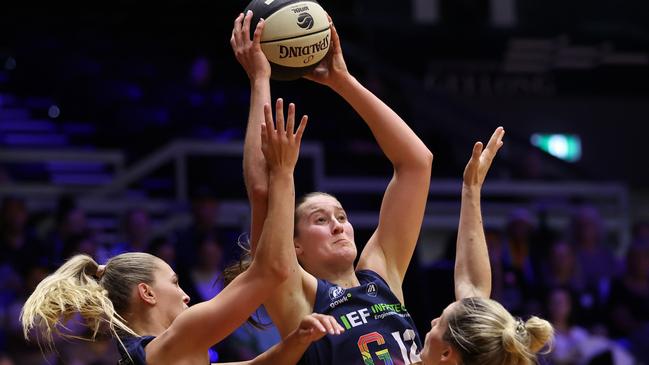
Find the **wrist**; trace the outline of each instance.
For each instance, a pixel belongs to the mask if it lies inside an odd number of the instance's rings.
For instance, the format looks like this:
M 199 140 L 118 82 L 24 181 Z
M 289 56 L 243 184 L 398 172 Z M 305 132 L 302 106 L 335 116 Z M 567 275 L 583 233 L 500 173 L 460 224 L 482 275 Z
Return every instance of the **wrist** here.
M 349 87 L 358 82 L 355 77 L 350 74 L 349 72 L 345 72 L 345 73 L 333 78 L 329 86 L 330 88 L 338 93 L 342 93 Z
M 292 167 L 280 166 L 274 166 L 276 167 L 271 167 L 269 170 L 269 177 L 275 179 L 281 179 L 288 178 L 292 179 L 293 177 L 294 168 Z
M 479 198 L 481 193 L 481 185 L 471 185 L 463 184 L 462 190 L 462 194 L 466 196 Z
M 256 74 L 252 75 L 249 75 L 250 83 L 251 83 L 251 87 L 255 87 L 264 86 L 268 84 L 269 84 L 270 79 L 270 75 L 262 74 Z

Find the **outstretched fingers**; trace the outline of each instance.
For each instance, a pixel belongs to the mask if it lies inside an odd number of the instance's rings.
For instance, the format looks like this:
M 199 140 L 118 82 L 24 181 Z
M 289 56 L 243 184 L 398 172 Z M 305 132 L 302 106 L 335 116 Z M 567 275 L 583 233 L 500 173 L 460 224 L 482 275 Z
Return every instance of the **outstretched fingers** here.
M 306 127 L 308 122 L 308 116 L 304 115 L 301 119 L 300 123 L 295 134 L 295 138 L 297 143 L 300 143 Z
M 498 127 L 494 132 L 491 137 L 485 149 L 486 157 L 493 159 L 493 158 L 501 147 L 502 147 L 503 143 L 502 139 L 503 139 L 505 132 L 504 127 Z
M 282 98 L 278 98 L 276 102 L 275 112 L 276 124 L 276 130 L 282 134 L 286 133 L 285 132 L 284 116 L 283 105 L 283 100 Z
M 295 116 L 295 104 L 293 103 L 289 103 L 288 109 L 288 113 L 286 121 L 286 129 L 287 135 L 291 140 L 294 136 Z

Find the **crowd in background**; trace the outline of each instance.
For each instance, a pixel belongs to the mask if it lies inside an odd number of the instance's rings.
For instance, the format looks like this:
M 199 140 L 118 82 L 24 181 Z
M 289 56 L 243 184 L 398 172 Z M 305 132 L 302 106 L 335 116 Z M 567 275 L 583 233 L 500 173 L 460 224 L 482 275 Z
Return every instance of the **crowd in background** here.
M 632 243 L 619 258 L 614 252 L 615 242 L 610 242 L 599 213 L 594 207 L 585 205 L 575 211 L 570 223 L 563 232 L 551 229 L 536 215 L 524 208 L 513 210 L 505 227 L 486 230 L 492 265 L 493 279 L 492 296 L 516 315 L 540 314 L 551 321 L 558 333 L 554 350 L 542 360 L 550 364 L 614 363 L 629 364 L 648 362 L 649 335 L 649 222 L 638 222 L 633 226 Z M 61 197 L 56 211 L 50 215 L 33 217 L 22 199 L 4 196 L 0 210 L 0 269 L 3 279 L 0 283 L 0 352 L 4 354 L 4 364 L 40 364 L 44 361 L 37 345 L 24 340 L 18 318 L 23 302 L 37 283 L 67 258 L 76 253 L 86 253 L 101 261 L 125 251 L 142 251 L 154 254 L 169 262 L 179 274 L 182 286 L 195 303 L 215 296 L 222 287 L 220 275 L 226 264 L 234 262 L 240 253 L 240 230 L 220 226 L 217 213 L 218 200 L 206 190 L 193 198 L 191 206 L 192 223 L 186 228 L 162 237 L 152 236 L 152 219 L 145 209 L 133 209 L 124 214 L 120 241 L 99 243 L 94 232 L 88 227 L 85 212 L 76 205 L 73 197 Z M 415 317 L 420 331 L 427 331 L 428 319 L 434 317 L 452 297 L 451 283 L 454 237 L 449 237 L 449 249 L 431 265 L 414 264 L 406 278 L 406 304 Z M 272 325 L 262 330 L 247 324 L 215 348 L 222 361 L 247 359 L 272 345 L 279 337 Z M 61 339 L 57 345 L 57 353 L 47 353 L 51 363 L 72 364 L 115 364 L 116 348 L 109 339 L 92 344 Z M 71 330 L 83 335 L 78 319 L 72 321 Z M 258 320 L 268 325 L 269 320 L 261 309 Z
M 189 21 L 172 28 L 162 19 L 146 30 L 150 9 L 141 10 L 143 16 L 130 12 L 131 25 L 99 15 L 96 29 L 88 26 L 94 20 L 81 17 L 66 24 L 47 24 L 48 13 L 28 26 L 18 27 L 21 18 L 2 24 L 21 28 L 3 33 L 9 45 L 0 47 L 0 96 L 13 95 L 33 112 L 32 117 L 46 119 L 49 106 L 60 106 L 61 115 L 53 122 L 87 122 L 95 131 L 92 137 L 77 141 L 70 135 L 70 145 L 97 148 L 121 148 L 132 162 L 176 138 L 198 138 L 216 141 L 242 140 L 249 99 L 248 83 L 227 46 L 234 6 L 220 14 L 193 9 L 183 3 L 178 17 Z M 637 221 L 632 228 L 630 245 L 621 250 L 594 206 L 585 205 L 574 211 L 570 223 L 562 228 L 549 227 L 545 214 L 522 207 L 512 211 L 506 225 L 486 230 L 493 275 L 492 296 L 517 316 L 536 314 L 551 321 L 557 333 L 553 351 L 540 360 L 549 364 L 649 364 L 649 222 Z M 54 353 L 45 349 L 45 359 L 36 343 L 25 341 L 18 319 L 22 304 L 40 280 L 74 253 L 88 253 L 100 262 L 124 251 L 145 251 L 161 257 L 179 273 L 181 285 L 195 303 L 213 297 L 222 287 L 219 277 L 225 266 L 239 258 L 242 228 L 223 226 L 216 215 L 219 198 L 231 196 L 230 187 L 214 186 L 212 191 L 192 191 L 190 226 L 163 236 L 153 236 L 153 217 L 146 209 L 131 209 L 122 216 L 120 239 L 109 242 L 99 239 L 101 233 L 90 228 L 86 213 L 72 196 L 62 196 L 54 211 L 30 211 L 24 198 L 6 195 L 0 197 L 0 365 L 60 364 L 81 365 L 116 364 L 117 347 L 108 339 L 92 343 L 59 339 Z M 487 119 L 478 108 L 469 109 L 440 92 L 427 100 L 425 112 L 432 118 L 448 118 L 457 134 L 452 136 L 439 132 L 434 124 L 413 117 L 420 90 L 383 78 L 380 62 L 361 62 L 364 49 L 348 44 L 349 64 L 369 88 L 403 115 L 435 154 L 434 178 L 459 178 L 466 156 L 454 154 L 470 145 L 474 138 L 464 132 Z M 328 174 L 357 175 L 359 163 L 347 164 L 350 156 L 362 163 L 364 175 L 385 175 L 387 163 L 361 123 L 352 123 L 354 111 L 334 107 L 330 92 L 297 81 L 273 86 L 277 97 L 289 94 L 299 110 L 312 116 L 305 140 L 318 139 L 325 147 Z M 449 246 L 432 263 L 414 259 L 404 282 L 406 303 L 422 335 L 453 296 L 454 235 L 433 244 Z M 264 331 L 247 324 L 214 349 L 223 361 L 251 358 L 280 338 L 271 324 Z M 528 157 L 502 155 L 491 174 L 539 181 L 563 179 L 563 172 L 581 172 L 576 164 L 558 172 L 544 170 L 541 152 L 531 149 Z M 491 53 L 496 49 L 479 37 L 483 30 L 464 29 L 465 21 L 456 23 L 461 35 L 439 32 L 440 43 L 430 48 L 422 61 L 473 55 L 472 36 Z M 375 33 L 350 15 L 346 28 L 359 27 L 345 34 L 345 41 L 355 40 L 362 45 Z M 8 166 L 0 166 L 0 183 L 11 183 L 18 174 Z M 413 60 L 395 51 L 391 62 L 410 65 Z M 367 205 L 362 197 L 345 197 L 350 207 Z M 74 318 L 69 330 L 83 336 L 83 331 Z M 382 43 L 378 34 L 375 42 L 387 50 L 398 45 Z M 577 69 L 576 84 L 590 77 Z M 260 323 L 270 323 L 262 308 L 259 313 Z M 586 180 L 591 176 L 574 173 L 567 177 Z M 228 177 L 240 177 L 240 170 L 227 170 Z M 569 77 L 568 98 L 576 96 Z M 402 40 L 406 46 L 417 41 L 415 36 Z M 453 139 L 465 133 L 467 144 Z M 548 8 L 544 14 L 555 16 L 559 11 Z M 346 3 L 329 5 L 347 11 Z M 507 144 L 519 143 L 511 133 Z M 429 66 L 419 65 L 411 70 L 419 72 Z M 544 25 L 549 17 L 543 15 L 537 20 Z M 209 18 L 200 29 L 198 18 Z M 450 57 L 443 49 L 457 51 Z M 382 31 L 402 37 L 390 29 Z M 505 120 L 512 124 L 525 121 Z

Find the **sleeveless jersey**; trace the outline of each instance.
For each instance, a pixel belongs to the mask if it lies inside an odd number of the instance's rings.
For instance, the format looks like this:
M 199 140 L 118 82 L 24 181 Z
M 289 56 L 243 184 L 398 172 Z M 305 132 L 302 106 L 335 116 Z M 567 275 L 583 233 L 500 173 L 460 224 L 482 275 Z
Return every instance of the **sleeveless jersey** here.
M 147 365 L 146 360 L 146 354 L 144 348 L 156 337 L 152 336 L 144 336 L 140 337 L 126 336 L 121 338 L 124 346 L 118 343 L 117 344 L 121 358 L 118 362 L 118 365 Z M 215 364 L 218 359 L 218 355 L 214 350 L 210 349 L 208 353 L 210 364 Z
M 387 283 L 375 272 L 368 270 L 362 270 L 355 272 L 361 286 L 346 289 L 324 280 L 319 279 L 314 307 L 314 312 L 332 315 L 346 331 L 340 335 L 328 335 L 313 343 L 304 354 L 301 364 L 310 365 L 406 365 L 420 361 L 419 354 L 422 346 L 413 321 L 406 309 L 391 291 Z
M 144 348 L 156 337 L 152 336 L 144 336 L 140 337 L 126 336 L 121 338 L 124 347 L 117 343 L 121 358 L 118 363 L 118 365 L 146 365 L 146 355 Z

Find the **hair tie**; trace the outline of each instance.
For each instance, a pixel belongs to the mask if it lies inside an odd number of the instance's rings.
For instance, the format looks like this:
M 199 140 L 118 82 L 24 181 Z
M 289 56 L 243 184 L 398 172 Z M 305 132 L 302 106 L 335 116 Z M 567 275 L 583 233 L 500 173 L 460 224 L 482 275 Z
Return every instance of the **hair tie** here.
M 95 276 L 97 279 L 101 279 L 105 272 L 106 266 L 107 265 L 98 265 L 97 270 L 95 274 Z
M 527 330 L 523 321 L 519 316 L 516 321 L 516 333 L 520 335 L 522 335 L 526 334 Z

